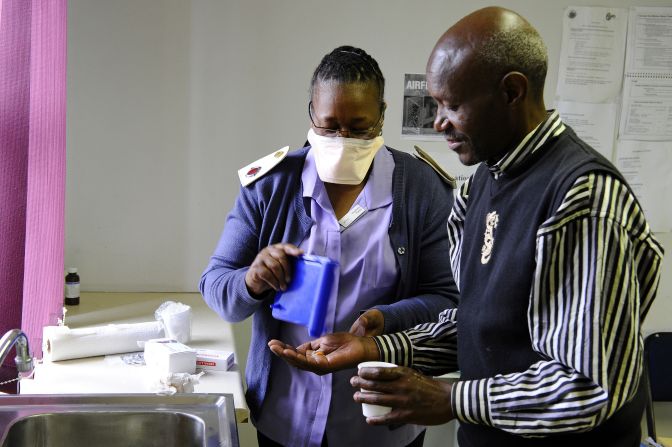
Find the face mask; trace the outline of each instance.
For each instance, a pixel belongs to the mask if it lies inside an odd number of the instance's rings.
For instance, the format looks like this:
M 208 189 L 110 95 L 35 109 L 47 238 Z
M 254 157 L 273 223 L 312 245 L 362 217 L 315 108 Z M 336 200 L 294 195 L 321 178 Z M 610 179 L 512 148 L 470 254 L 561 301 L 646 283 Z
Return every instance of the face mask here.
M 384 141 L 382 135 L 370 140 L 338 137 L 326 137 L 318 135 L 311 128 L 308 133 L 308 139 L 314 154 L 318 175 L 323 182 L 330 183 L 355 185 L 359 184 L 364 180 L 376 154 L 383 145 Z

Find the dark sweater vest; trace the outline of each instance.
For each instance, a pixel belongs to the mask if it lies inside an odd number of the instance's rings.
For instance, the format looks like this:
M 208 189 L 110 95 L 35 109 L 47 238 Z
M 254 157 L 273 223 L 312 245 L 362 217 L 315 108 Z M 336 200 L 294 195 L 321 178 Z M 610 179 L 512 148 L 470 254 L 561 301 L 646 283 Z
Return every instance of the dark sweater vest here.
M 532 349 L 527 318 L 535 268 L 536 231 L 544 222 L 555 214 L 565 195 L 578 177 L 592 171 L 605 171 L 622 178 L 607 160 L 579 139 L 569 127 L 559 137 L 548 143 L 521 164 L 509 170 L 496 181 L 483 163 L 479 166 L 472 180 L 465 219 L 460 274 L 460 299 L 458 323 L 458 359 L 462 379 L 478 379 L 525 370 L 544 357 Z M 525 438 L 485 426 L 460 423 L 459 447 L 510 446 L 639 446 L 640 427 L 643 405 L 635 398 L 630 403 L 602 425 L 590 432 L 572 435 L 559 435 L 542 438 Z M 485 224 L 489 214 L 494 212 L 498 215 L 496 226 Z M 486 240 L 492 238 L 489 250 Z

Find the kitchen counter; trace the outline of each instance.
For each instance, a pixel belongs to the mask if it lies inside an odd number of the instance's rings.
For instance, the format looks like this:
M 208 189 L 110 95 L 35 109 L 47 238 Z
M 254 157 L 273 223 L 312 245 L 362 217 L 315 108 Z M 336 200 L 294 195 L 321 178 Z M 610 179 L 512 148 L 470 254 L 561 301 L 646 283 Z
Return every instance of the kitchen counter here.
M 103 293 L 89 292 L 82 294 L 79 305 L 67 307 L 65 323 L 69 328 L 77 328 L 110 324 L 154 321 L 154 311 L 165 301 L 181 302 L 192 307 L 192 338 L 188 345 L 193 348 L 211 349 L 235 352 L 231 325 L 220 319 L 217 314 L 210 310 L 197 293 Z M 36 364 L 32 379 L 22 379 L 19 386 L 19 394 L 81 394 L 104 393 L 151 393 L 155 391 L 145 366 L 124 364 L 120 354 L 54 362 L 43 361 Z M 244 397 L 241 376 L 237 363 L 230 371 L 206 371 L 194 388 L 196 393 L 229 393 L 233 395 L 237 422 L 247 422 L 249 413 Z

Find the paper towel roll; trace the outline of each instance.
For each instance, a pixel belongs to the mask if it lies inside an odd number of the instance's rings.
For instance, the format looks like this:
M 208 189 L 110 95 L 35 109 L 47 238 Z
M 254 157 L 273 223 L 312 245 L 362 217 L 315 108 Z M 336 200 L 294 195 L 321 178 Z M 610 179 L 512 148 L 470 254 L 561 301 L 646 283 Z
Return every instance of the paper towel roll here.
M 138 343 L 152 339 L 164 337 L 164 328 L 162 323 L 158 321 L 151 322 L 124 324 L 113 324 L 95 327 L 71 329 L 66 326 L 48 326 L 43 329 L 43 355 L 45 360 L 54 361 L 113 354 L 138 351 L 143 349 Z

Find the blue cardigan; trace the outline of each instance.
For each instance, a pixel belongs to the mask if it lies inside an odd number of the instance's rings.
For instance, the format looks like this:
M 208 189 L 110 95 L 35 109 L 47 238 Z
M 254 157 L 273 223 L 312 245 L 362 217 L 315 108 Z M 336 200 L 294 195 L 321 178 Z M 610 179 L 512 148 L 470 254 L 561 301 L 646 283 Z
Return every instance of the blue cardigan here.
M 239 322 L 254 314 L 246 374 L 247 388 L 246 397 L 253 419 L 261 408 L 268 383 L 272 354 L 266 345 L 269 340 L 278 336 L 280 322 L 272 318 L 270 306 L 274 296 L 273 290 L 263 299 L 252 298 L 244 282 L 246 272 L 258 253 L 266 246 L 281 242 L 299 245 L 309 234 L 312 223 L 308 199 L 302 196 L 301 174 L 308 147 L 289 153 L 283 161 L 264 177 L 241 189 L 233 209 L 228 216 L 221 238 L 200 281 L 200 290 L 208 306 L 228 322 Z M 388 148 L 394 157 L 395 165 L 393 176 L 393 208 L 389 234 L 400 271 L 400 277 L 393 304 L 375 306 L 385 316 L 385 332 L 396 332 L 423 322 L 435 321 L 442 310 L 457 305 L 458 293 L 450 268 L 448 252 L 447 218 L 453 203 L 453 192 L 427 164 L 405 153 Z

